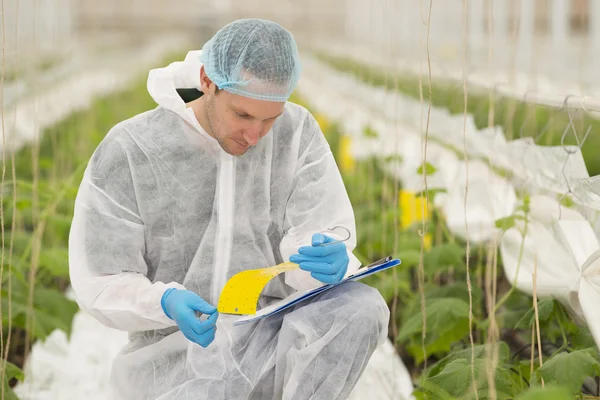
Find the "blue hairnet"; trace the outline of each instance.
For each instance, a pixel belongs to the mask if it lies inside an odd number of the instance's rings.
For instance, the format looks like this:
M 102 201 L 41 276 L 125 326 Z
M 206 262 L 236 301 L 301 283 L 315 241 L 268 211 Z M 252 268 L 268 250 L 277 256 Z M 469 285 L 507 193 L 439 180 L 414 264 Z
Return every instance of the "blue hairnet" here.
M 300 65 L 298 49 L 295 41 L 291 33 L 275 22 L 259 19 L 241 19 L 230 23 L 219 30 L 205 45 L 200 56 L 200 60 L 203 64 L 207 75 L 219 89 L 225 90 L 231 93 L 255 99 L 279 102 L 287 101 L 297 84 L 300 72 Z

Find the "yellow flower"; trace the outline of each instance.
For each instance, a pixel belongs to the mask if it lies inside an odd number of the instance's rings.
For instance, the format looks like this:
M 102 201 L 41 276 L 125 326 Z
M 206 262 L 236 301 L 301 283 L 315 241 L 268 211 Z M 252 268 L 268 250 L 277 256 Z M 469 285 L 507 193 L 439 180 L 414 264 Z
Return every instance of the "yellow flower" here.
M 320 113 L 315 113 L 315 118 L 321 129 L 324 134 L 326 135 L 330 126 L 329 120 L 322 114 Z
M 353 174 L 355 166 L 355 161 L 352 155 L 352 142 L 349 136 L 342 135 L 340 138 L 339 147 L 338 152 L 339 150 L 340 167 L 342 172 L 346 174 Z
M 399 196 L 400 218 L 400 224 L 401 228 L 406 229 L 414 224 L 419 223 L 423 220 L 429 221 L 431 217 L 431 213 L 426 203 L 426 199 L 421 196 L 417 196 L 412 192 L 404 190 L 400 190 Z
M 428 232 L 424 235 L 423 240 L 423 247 L 425 251 L 427 251 L 431 250 L 432 246 L 432 234 L 429 232 Z

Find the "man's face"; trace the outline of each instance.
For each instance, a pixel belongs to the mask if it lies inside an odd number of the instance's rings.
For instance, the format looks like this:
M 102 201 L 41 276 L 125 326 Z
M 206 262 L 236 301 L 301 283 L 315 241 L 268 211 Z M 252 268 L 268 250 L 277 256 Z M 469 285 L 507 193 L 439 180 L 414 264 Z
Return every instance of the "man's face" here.
M 230 93 L 224 90 L 216 92 L 211 90 L 208 94 L 205 105 L 205 112 L 209 127 L 212 132 L 208 132 L 219 142 L 224 151 L 235 156 L 243 155 L 251 146 L 255 146 L 261 138 L 265 136 L 271 128 L 279 115 L 283 114 L 285 102 L 272 102 L 252 99 Z

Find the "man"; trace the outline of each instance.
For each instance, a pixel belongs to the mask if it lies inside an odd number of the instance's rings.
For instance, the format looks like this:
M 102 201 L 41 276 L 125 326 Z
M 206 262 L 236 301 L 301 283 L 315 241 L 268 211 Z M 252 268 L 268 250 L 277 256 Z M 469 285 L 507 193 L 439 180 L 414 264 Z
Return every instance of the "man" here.
M 329 147 L 314 118 L 304 108 L 286 101 L 296 85 L 300 68 L 297 46 L 291 34 L 277 24 L 261 19 L 238 20 L 222 28 L 199 52 L 190 52 L 184 61 L 150 72 L 147 88 L 159 107 L 120 123 L 110 130 L 91 158 L 77 196 L 70 238 L 70 269 L 72 284 L 81 307 L 107 326 L 130 332 L 130 341 L 114 362 L 111 379 L 117 398 L 131 399 L 346 399 L 379 342 L 387 336 L 389 310 L 377 291 L 360 283 L 349 283 L 324 293 L 289 310 L 254 323 L 233 327 L 230 316 L 217 314 L 215 306 L 226 280 L 239 271 L 272 266 L 290 259 L 302 268 L 273 279 L 261 295 L 260 307 L 299 290 L 337 281 L 357 270 L 359 263 L 352 253 L 356 238 L 353 211 Z M 178 88 L 198 88 L 203 96 L 186 104 L 178 94 Z M 335 226 L 352 232 L 350 241 L 334 243 L 345 233 L 322 235 Z

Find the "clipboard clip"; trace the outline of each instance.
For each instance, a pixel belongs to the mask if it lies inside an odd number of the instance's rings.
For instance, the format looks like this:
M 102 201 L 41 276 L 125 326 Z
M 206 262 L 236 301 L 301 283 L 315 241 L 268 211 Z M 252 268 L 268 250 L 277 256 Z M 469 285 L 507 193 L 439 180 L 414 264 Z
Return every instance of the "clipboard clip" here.
M 365 266 L 364 268 L 368 268 L 367 269 L 380 266 L 389 262 L 393 260 L 393 257 L 391 256 L 387 256 L 383 258 Z
M 332 228 L 330 228 L 324 231 L 318 232 L 324 234 L 330 232 L 332 232 L 337 229 L 342 229 L 346 231 L 347 232 L 347 236 L 346 238 L 318 245 L 315 247 L 322 247 L 335 244 L 337 243 L 344 242 L 350 239 L 352 235 L 351 234 L 350 230 L 342 226 L 335 226 Z

